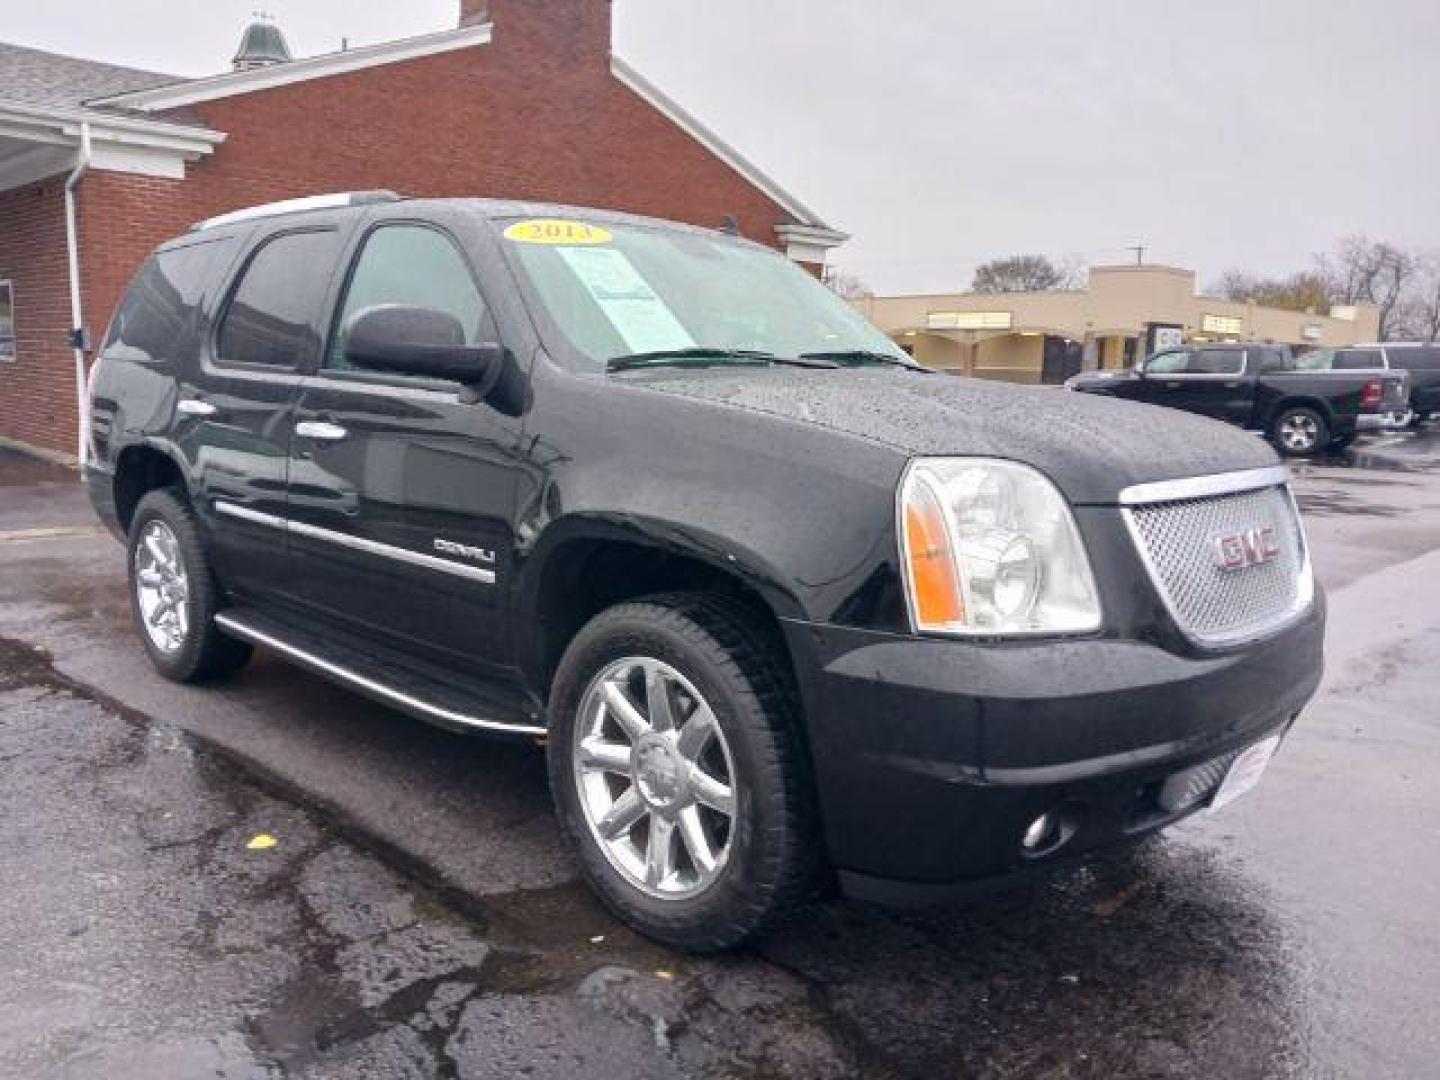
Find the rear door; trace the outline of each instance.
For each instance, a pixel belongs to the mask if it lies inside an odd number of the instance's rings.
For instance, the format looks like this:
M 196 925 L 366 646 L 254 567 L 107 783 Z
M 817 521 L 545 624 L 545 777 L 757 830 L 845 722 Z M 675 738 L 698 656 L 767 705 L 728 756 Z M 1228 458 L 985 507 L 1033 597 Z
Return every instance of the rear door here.
M 230 287 L 205 347 L 194 385 L 183 387 L 178 410 L 188 416 L 187 440 L 200 485 L 202 513 L 210 530 L 217 569 L 227 586 L 241 595 L 292 594 L 297 581 L 286 558 L 286 487 L 293 416 L 302 372 L 318 356 L 324 315 L 344 239 L 342 223 L 328 222 L 263 233 L 254 241 Z
M 511 527 L 522 422 L 481 403 L 463 402 L 456 384 L 409 376 L 353 370 L 345 357 L 345 328 L 360 311 L 381 304 L 408 304 L 445 311 L 461 321 L 468 345 L 497 340 L 497 330 L 475 271 L 455 236 L 436 220 L 390 218 L 374 221 L 358 237 L 338 301 L 329 346 L 318 371 L 303 382 L 290 459 L 291 541 L 303 579 L 303 599 L 317 616 L 426 659 L 494 674 L 511 666 L 512 651 L 505 624 L 504 586 L 514 547 Z

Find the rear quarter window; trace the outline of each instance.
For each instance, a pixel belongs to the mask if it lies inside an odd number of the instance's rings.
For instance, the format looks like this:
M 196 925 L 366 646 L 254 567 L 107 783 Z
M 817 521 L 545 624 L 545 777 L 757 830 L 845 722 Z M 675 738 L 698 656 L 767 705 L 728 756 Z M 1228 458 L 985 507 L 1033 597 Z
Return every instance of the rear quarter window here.
M 231 250 L 232 241 L 224 238 L 160 251 L 150 257 L 133 280 L 111 324 L 102 349 L 106 358 L 149 363 L 173 361 L 195 344 L 202 326 L 202 309 Z

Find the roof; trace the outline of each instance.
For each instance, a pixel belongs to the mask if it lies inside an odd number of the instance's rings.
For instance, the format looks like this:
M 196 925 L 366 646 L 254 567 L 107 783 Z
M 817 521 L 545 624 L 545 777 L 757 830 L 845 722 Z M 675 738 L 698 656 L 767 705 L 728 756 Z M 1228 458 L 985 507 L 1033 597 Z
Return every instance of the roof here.
M 42 106 L 78 106 L 92 98 L 105 97 L 186 81 L 181 77 L 68 56 L 0 41 L 0 99 Z
M 693 224 L 623 211 L 520 199 L 470 197 L 408 198 L 386 190 L 328 193 L 242 208 L 193 224 L 192 232 L 275 218 L 309 214 L 358 213 L 373 209 L 376 205 L 401 203 L 421 211 L 446 209 L 467 211 L 488 219 L 547 218 L 660 228 L 708 236 L 722 236 L 739 244 L 765 248 L 748 238 Z M 174 238 L 174 242 L 184 242 L 184 236 Z

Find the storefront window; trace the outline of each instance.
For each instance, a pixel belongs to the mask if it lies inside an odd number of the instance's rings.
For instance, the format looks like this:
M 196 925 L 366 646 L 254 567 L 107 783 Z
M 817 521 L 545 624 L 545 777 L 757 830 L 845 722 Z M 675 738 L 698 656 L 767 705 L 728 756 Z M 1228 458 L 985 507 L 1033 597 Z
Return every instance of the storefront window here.
M 16 355 L 13 310 L 13 291 L 11 281 L 0 280 L 0 361 L 14 360 Z

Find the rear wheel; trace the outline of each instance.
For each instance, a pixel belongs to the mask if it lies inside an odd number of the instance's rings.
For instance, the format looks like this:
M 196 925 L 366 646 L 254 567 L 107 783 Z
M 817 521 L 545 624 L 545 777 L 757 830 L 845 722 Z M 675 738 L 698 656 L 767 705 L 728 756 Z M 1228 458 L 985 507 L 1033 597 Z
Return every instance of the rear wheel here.
M 1272 426 L 1272 438 L 1278 450 L 1288 456 L 1304 456 L 1313 454 L 1330 443 L 1330 430 L 1326 419 L 1317 411 L 1309 407 L 1297 406 L 1284 409 L 1276 418 Z
M 139 502 L 132 519 L 127 547 L 132 613 L 152 663 L 165 677 L 182 682 L 198 681 L 237 670 L 247 662 L 251 654 L 250 645 L 222 635 L 212 623 L 221 597 L 203 547 L 199 529 L 189 505 L 177 492 L 168 489 L 150 492 Z
M 591 885 L 617 915 L 655 940 L 700 952 L 735 947 L 793 911 L 817 879 L 818 850 L 810 782 L 801 747 L 789 674 L 778 661 L 777 645 L 746 607 L 720 596 L 670 595 L 618 606 L 599 615 L 576 636 L 557 671 L 551 711 L 550 773 L 558 814 Z

